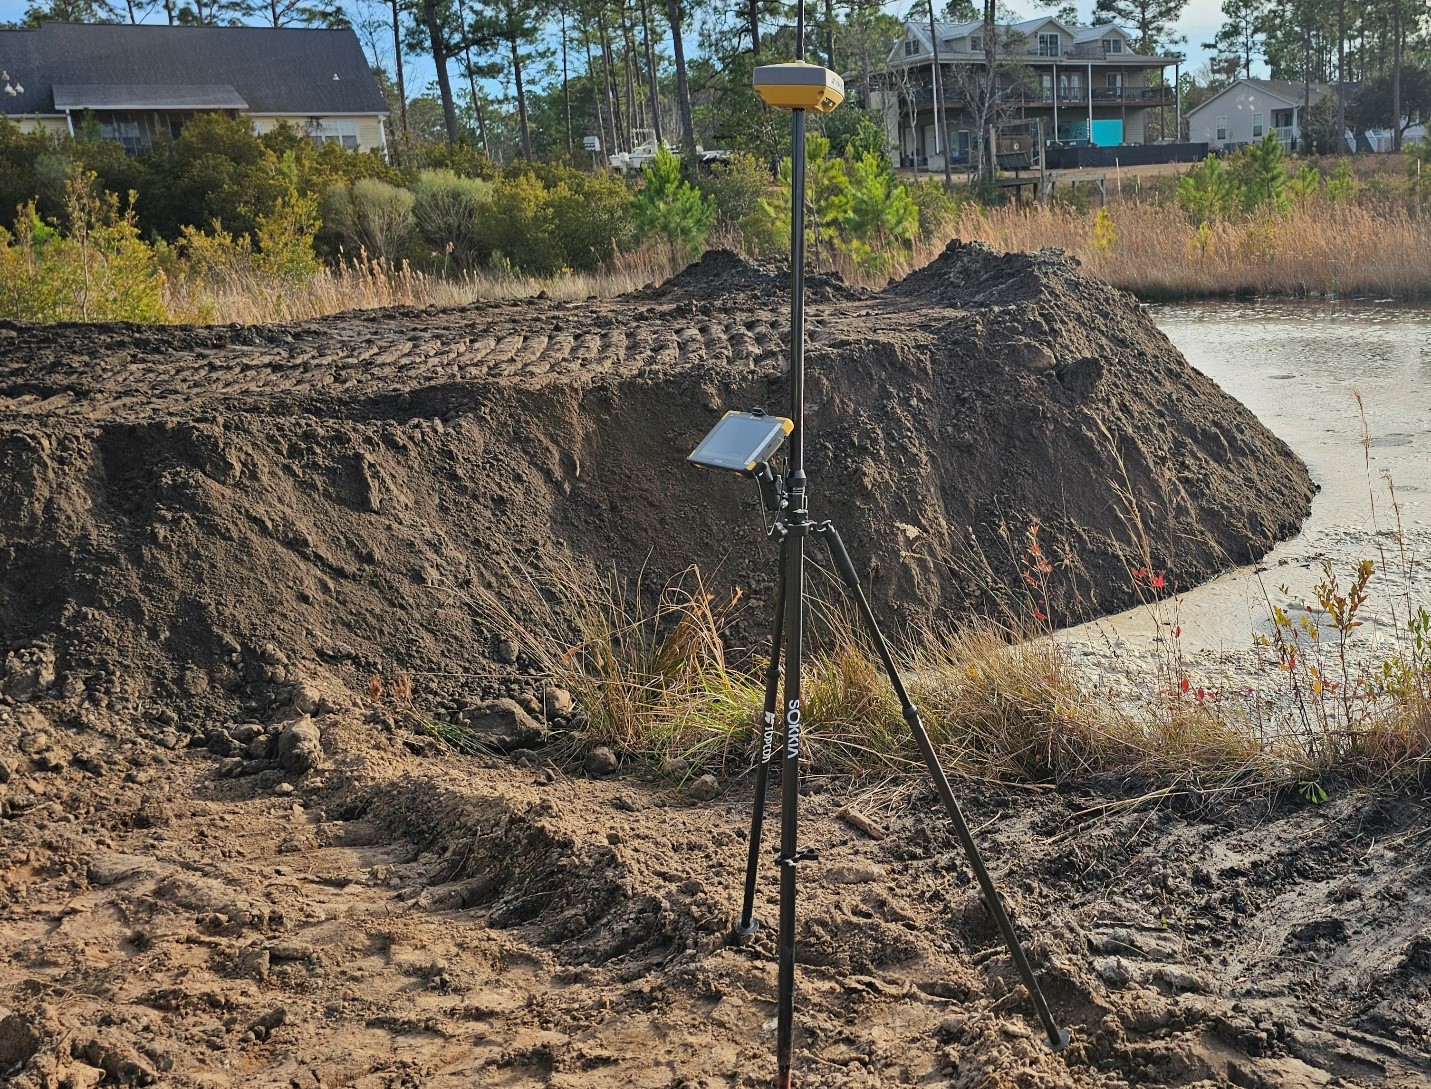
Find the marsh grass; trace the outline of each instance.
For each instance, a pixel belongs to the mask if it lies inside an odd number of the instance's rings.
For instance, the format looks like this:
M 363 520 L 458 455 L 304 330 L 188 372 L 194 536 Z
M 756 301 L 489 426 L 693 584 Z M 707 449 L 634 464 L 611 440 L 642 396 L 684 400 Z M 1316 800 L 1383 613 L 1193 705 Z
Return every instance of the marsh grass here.
M 200 275 L 170 275 L 163 287 L 164 305 L 174 322 L 263 324 L 304 320 L 347 311 L 400 306 L 458 306 L 480 301 L 496 301 L 534 297 L 542 293 L 561 302 L 620 295 L 669 278 L 677 270 L 664 250 L 645 249 L 618 257 L 610 267 L 599 272 L 567 272 L 547 277 L 528 276 L 507 270 L 485 270 L 445 276 L 422 271 L 404 263 L 396 267 L 364 254 L 318 271 L 310 277 L 280 282 L 241 262 Z
M 1064 205 L 986 208 L 967 201 L 943 231 L 907 250 L 872 273 L 842 253 L 828 254 L 825 263 L 854 285 L 877 288 L 933 261 L 951 237 L 984 242 L 1005 253 L 1058 247 L 1078 258 L 1087 273 L 1150 300 L 1249 295 L 1431 297 L 1431 218 L 1404 204 L 1338 201 L 1316 196 L 1294 203 L 1287 211 L 1195 225 L 1176 205 L 1141 196 L 1112 202 L 1107 209 L 1084 210 Z M 201 276 L 170 274 L 162 290 L 171 321 L 265 323 L 301 320 L 351 310 L 396 306 L 445 306 L 546 295 L 561 301 L 614 297 L 669 278 L 679 268 L 666 247 L 649 247 L 619 256 L 603 271 L 530 277 L 502 268 L 442 276 L 360 255 L 301 279 L 278 283 L 241 263 Z M 742 248 L 739 236 L 713 237 L 709 244 Z

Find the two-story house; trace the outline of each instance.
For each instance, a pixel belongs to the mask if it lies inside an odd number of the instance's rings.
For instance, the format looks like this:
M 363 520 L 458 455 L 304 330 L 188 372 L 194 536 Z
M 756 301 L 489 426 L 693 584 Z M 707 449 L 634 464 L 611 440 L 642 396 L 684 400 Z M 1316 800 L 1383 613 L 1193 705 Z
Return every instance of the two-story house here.
M 134 153 L 161 137 L 174 137 L 194 113 L 215 111 L 250 117 L 259 133 L 286 123 L 318 142 L 333 141 L 355 150 L 385 150 L 387 106 L 353 29 L 323 29 L 63 23 L 48 21 L 36 29 L 0 30 L 0 114 L 24 129 L 74 133 L 84 124 L 94 124 L 102 138 L 114 139 Z
M 888 58 L 888 71 L 878 79 L 867 106 L 884 121 L 892 153 L 904 164 L 942 169 L 945 157 L 935 111 L 943 109 L 953 163 L 967 163 L 982 120 L 996 114 L 999 121 L 1044 119 L 1047 138 L 1067 144 L 1105 147 L 1144 143 L 1150 113 L 1176 105 L 1171 81 L 1148 78 L 1180 63 L 1178 58 L 1138 55 L 1127 32 L 1114 25 L 1084 27 L 1067 25 L 1051 16 L 996 26 L 996 108 L 987 108 L 985 23 L 935 23 L 939 43 L 938 102 L 935 98 L 934 48 L 929 23 L 909 20 Z

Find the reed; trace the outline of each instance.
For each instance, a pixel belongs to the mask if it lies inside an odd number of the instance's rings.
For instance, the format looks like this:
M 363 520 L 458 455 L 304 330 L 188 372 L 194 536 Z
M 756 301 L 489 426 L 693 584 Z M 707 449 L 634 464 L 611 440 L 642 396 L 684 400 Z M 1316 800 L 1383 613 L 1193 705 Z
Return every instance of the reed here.
M 1431 218 L 1404 207 L 1312 198 L 1295 204 L 1288 212 L 1194 225 L 1175 205 L 1134 199 L 1111 203 L 1104 220 L 1113 230 L 1099 231 L 1097 213 L 1056 206 L 1027 208 L 964 206 L 958 225 L 958 236 L 1010 252 L 1060 247 L 1079 259 L 1087 273 L 1149 300 L 1246 295 L 1369 295 L 1379 297 L 1416 298 L 1431 295 Z

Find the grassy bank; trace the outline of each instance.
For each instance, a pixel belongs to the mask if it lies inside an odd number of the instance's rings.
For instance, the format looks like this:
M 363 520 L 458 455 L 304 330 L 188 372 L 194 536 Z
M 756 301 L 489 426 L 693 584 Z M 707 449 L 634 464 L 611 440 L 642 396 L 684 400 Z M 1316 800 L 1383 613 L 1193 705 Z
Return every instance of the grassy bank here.
M 1395 651 L 1368 658 L 1354 640 L 1372 564 L 1339 579 L 1331 570 L 1311 606 L 1330 618 L 1320 629 L 1273 610 L 1273 634 L 1260 642 L 1252 676 L 1206 677 L 1183 652 L 1177 625 L 1153 658 L 1127 670 L 1138 693 L 1105 691 L 1070 655 L 1064 639 L 1041 625 L 972 620 L 960 629 L 911 632 L 898 651 L 903 678 L 947 767 L 963 776 L 1009 783 L 1048 784 L 1099 775 L 1127 777 L 1161 791 L 1287 788 L 1315 804 L 1339 783 L 1360 782 L 1401 789 L 1431 784 L 1431 620 L 1422 612 L 1398 629 Z M 576 580 L 552 591 L 566 605 L 524 628 L 505 611 L 495 620 L 518 632 L 552 683 L 573 692 L 585 722 L 564 740 L 569 758 L 602 744 L 649 771 L 682 780 L 709 770 L 738 774 L 756 758 L 764 687 L 764 662 L 732 666 L 724 637 L 741 603 L 713 600 L 694 570 L 652 601 L 615 582 L 597 593 L 578 591 Z M 805 675 L 804 758 L 808 772 L 894 783 L 919 771 L 918 753 L 883 670 L 858 625 L 842 608 L 817 602 Z M 464 751 L 478 751 L 480 742 L 460 725 L 441 723 L 431 730 Z M 1146 607 L 1163 619 L 1176 618 L 1176 601 L 1157 597 L 1147 579 Z M 548 633 L 563 630 L 571 640 L 558 641 Z

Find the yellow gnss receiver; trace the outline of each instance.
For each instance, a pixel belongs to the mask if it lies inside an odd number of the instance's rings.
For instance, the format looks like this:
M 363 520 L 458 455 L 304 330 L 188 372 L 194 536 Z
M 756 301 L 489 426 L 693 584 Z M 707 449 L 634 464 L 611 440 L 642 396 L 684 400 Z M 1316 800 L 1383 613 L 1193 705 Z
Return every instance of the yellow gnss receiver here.
M 801 61 L 755 67 L 753 79 L 753 88 L 770 107 L 781 109 L 829 113 L 839 106 L 845 97 L 844 82 L 840 75 L 828 69 Z

